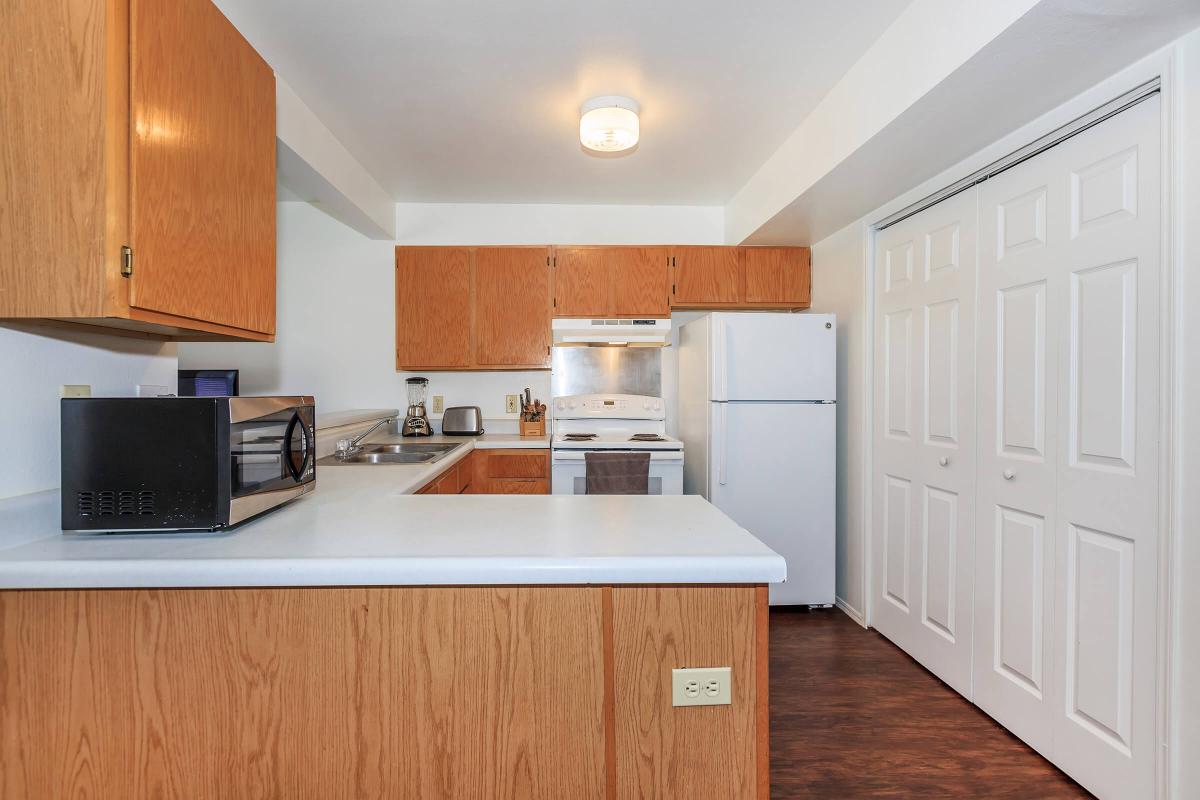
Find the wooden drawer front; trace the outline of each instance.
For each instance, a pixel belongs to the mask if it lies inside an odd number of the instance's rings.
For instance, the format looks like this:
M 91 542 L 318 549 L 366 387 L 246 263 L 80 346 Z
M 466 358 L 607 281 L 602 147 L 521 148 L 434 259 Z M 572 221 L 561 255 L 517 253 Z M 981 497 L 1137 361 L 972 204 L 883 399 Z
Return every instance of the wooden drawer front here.
M 487 453 L 487 477 L 494 479 L 545 479 L 549 477 L 549 451 L 531 450 L 494 450 Z
M 524 494 L 529 495 L 550 494 L 550 481 L 545 479 L 531 480 L 516 480 L 494 479 L 490 481 L 490 494 L 506 494 L 515 495 Z

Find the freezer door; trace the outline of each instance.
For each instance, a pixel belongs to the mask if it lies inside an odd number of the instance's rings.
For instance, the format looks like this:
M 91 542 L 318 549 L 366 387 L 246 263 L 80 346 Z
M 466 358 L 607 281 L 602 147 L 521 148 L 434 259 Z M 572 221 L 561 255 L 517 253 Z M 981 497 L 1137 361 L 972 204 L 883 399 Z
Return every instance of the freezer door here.
M 711 375 L 710 399 L 767 401 L 778 400 L 822 401 L 836 399 L 836 317 L 830 314 L 744 313 L 714 313 L 711 320 Z
M 713 403 L 709 501 L 787 560 L 787 582 L 770 586 L 770 602 L 775 605 L 833 604 L 835 589 L 835 452 L 836 405 L 791 403 Z

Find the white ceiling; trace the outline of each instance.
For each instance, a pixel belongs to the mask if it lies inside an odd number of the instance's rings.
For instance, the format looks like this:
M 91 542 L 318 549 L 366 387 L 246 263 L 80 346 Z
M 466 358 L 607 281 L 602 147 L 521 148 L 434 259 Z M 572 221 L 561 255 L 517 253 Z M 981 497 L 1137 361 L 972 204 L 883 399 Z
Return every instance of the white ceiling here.
M 591 203 L 724 205 L 907 4 L 908 0 L 611 0 L 587 3 L 576 0 L 215 0 L 225 13 L 350 151 L 399 202 Z M 599 158 L 585 154 L 578 144 L 578 107 L 586 98 L 606 94 L 628 94 L 642 105 L 642 144 L 628 157 Z

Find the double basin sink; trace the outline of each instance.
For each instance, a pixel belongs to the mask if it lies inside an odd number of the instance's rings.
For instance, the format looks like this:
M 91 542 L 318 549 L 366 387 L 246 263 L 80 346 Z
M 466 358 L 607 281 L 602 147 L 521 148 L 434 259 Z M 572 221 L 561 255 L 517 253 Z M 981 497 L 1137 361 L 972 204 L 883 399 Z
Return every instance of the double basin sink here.
M 384 465 L 407 464 L 431 464 L 440 460 L 462 445 L 457 443 L 405 443 L 396 444 L 363 444 L 352 454 L 346 457 L 341 457 L 335 454 L 317 460 L 317 465 L 352 465 L 365 464 Z

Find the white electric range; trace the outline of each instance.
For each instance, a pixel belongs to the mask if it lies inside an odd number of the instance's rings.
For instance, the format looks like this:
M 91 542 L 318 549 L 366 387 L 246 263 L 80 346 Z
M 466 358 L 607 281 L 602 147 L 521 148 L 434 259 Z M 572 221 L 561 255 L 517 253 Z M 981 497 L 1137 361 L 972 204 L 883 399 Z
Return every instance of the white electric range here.
M 555 397 L 551 406 L 554 423 L 552 442 L 552 494 L 586 494 L 585 453 L 591 451 L 649 451 L 651 455 L 649 478 L 649 494 L 682 494 L 684 453 L 681 440 L 666 435 L 665 406 L 662 397 L 616 394 L 586 394 Z

